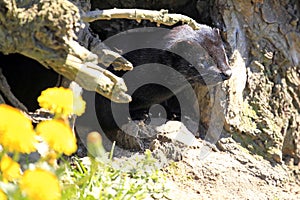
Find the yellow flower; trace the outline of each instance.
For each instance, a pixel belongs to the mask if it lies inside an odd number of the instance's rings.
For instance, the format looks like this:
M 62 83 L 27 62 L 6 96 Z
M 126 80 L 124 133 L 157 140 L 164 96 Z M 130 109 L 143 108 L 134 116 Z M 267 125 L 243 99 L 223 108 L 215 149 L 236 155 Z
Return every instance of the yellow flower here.
M 106 152 L 104 148 L 102 143 L 102 139 L 101 135 L 97 132 L 90 132 L 87 136 L 87 146 L 88 152 L 91 156 L 100 158 L 104 157 L 104 156 Z
M 80 95 L 74 95 L 72 91 L 72 90 L 66 88 L 60 87 L 56 87 L 52 88 L 49 88 L 43 91 L 39 97 L 38 98 L 39 105 L 43 108 L 46 109 L 55 114 L 62 114 L 66 115 L 75 114 L 79 116 L 83 114 L 85 110 L 85 102 Z
M 38 124 L 36 128 L 37 134 L 41 136 L 48 144 L 50 148 L 54 149 L 55 151 L 59 153 L 63 153 L 67 155 L 71 155 L 73 153 L 77 150 L 76 138 L 71 129 L 68 125 L 65 124 L 63 120 L 59 120 L 55 119 L 54 120 L 44 121 Z
M 5 193 L 0 189 L 0 200 L 7 200 L 7 197 Z
M 21 174 L 21 169 L 19 163 L 16 162 L 11 159 L 8 155 L 4 155 L 1 160 L 0 165 L 0 170 L 2 173 L 3 181 L 6 182 L 15 180 L 19 178 L 20 178 Z
M 5 104 L 0 104 L 0 143 L 6 150 L 11 152 L 30 153 L 35 151 L 36 135 L 33 129 L 32 123 L 22 112 L 17 109 Z
M 57 178 L 54 174 L 48 171 L 41 169 L 36 169 L 34 170 L 29 170 L 25 171 L 23 176 L 20 181 L 20 187 L 22 191 L 27 196 L 32 200 L 57 200 L 61 198 L 61 191 L 58 179 Z

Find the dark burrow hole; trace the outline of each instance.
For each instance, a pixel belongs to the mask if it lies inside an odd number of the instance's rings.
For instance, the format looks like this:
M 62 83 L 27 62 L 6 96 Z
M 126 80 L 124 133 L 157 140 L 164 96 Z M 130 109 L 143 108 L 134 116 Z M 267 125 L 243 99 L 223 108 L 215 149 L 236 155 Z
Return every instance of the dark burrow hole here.
M 58 83 L 59 77 L 57 73 L 50 69 L 46 68 L 38 62 L 28 57 L 24 56 L 20 54 L 14 54 L 4 55 L 0 52 L 0 67 L 4 76 L 6 77 L 8 83 L 11 88 L 11 91 L 15 96 L 17 98 L 27 107 L 28 111 L 34 111 L 39 108 L 37 100 L 38 96 L 40 96 L 41 92 L 49 87 L 54 87 Z M 4 99 L 6 103 L 10 104 L 6 97 L 2 94 L 1 95 Z

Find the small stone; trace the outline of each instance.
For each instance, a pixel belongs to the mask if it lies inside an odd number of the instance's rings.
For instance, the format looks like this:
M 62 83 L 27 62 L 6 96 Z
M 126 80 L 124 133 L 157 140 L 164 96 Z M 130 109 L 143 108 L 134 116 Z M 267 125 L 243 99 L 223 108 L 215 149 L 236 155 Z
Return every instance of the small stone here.
M 182 143 L 188 146 L 200 146 L 200 144 L 195 137 L 185 126 L 182 122 L 176 121 L 168 121 L 167 123 L 163 125 L 156 128 L 156 129 L 159 133 L 163 133 L 162 135 L 174 141 L 174 140 Z

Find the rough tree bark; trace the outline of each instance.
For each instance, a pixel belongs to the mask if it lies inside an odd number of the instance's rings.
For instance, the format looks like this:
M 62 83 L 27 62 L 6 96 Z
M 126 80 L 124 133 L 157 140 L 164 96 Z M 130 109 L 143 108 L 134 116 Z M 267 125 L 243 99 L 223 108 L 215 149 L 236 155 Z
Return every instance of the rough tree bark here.
M 248 148 L 255 150 L 255 152 L 266 155 L 281 163 L 282 156 L 287 156 L 293 159 L 295 164 L 299 164 L 300 152 L 300 55 L 300 47 L 299 49 L 300 35 L 299 12 L 300 8 L 299 1 L 292 0 L 278 1 L 265 0 L 247 1 L 232 0 L 232 1 L 217 0 L 213 6 L 212 13 L 219 13 L 219 16 L 215 16 L 214 20 L 221 20 L 227 33 L 227 40 L 233 52 L 235 52 L 234 67 L 235 75 L 228 83 L 226 87 L 229 92 L 228 98 L 229 102 L 226 118 L 227 125 L 226 130 L 231 132 L 238 138 L 247 144 Z

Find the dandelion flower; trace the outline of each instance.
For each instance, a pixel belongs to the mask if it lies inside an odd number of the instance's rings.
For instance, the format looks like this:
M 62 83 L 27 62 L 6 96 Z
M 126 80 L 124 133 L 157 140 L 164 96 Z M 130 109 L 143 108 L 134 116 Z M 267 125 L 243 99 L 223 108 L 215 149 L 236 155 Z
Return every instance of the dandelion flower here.
M 7 200 L 7 197 L 5 193 L 0 189 L 0 200 Z
M 17 109 L 5 104 L 0 104 L 0 143 L 3 147 L 5 149 L 10 152 L 30 153 L 35 151 L 36 136 L 31 122 L 22 112 Z
M 46 109 L 55 114 L 62 114 L 66 115 L 75 114 L 79 116 L 83 114 L 85 110 L 85 102 L 80 95 L 74 95 L 72 91 L 72 90 L 66 88 L 60 87 L 56 87 L 52 88 L 49 88 L 43 91 L 39 97 L 38 98 L 39 105 L 43 108 Z
M 55 151 L 59 153 L 63 153 L 67 155 L 71 155 L 73 153 L 77 150 L 76 138 L 71 129 L 68 125 L 65 124 L 63 120 L 59 120 L 55 119 L 54 120 L 44 121 L 38 124 L 36 128 L 37 134 L 41 136 L 48 144 L 50 148 L 54 149 Z
M 54 174 L 48 171 L 41 169 L 36 169 L 34 170 L 29 170 L 25 171 L 23 176 L 20 181 L 20 187 L 21 189 L 29 199 L 34 200 L 57 200 L 61 198 L 61 191 L 58 179 L 57 178 Z
M 6 182 L 15 180 L 19 178 L 20 178 L 21 174 L 21 169 L 19 163 L 16 162 L 11 159 L 8 155 L 4 155 L 1 160 L 0 163 L 0 170 L 2 173 L 3 181 Z

